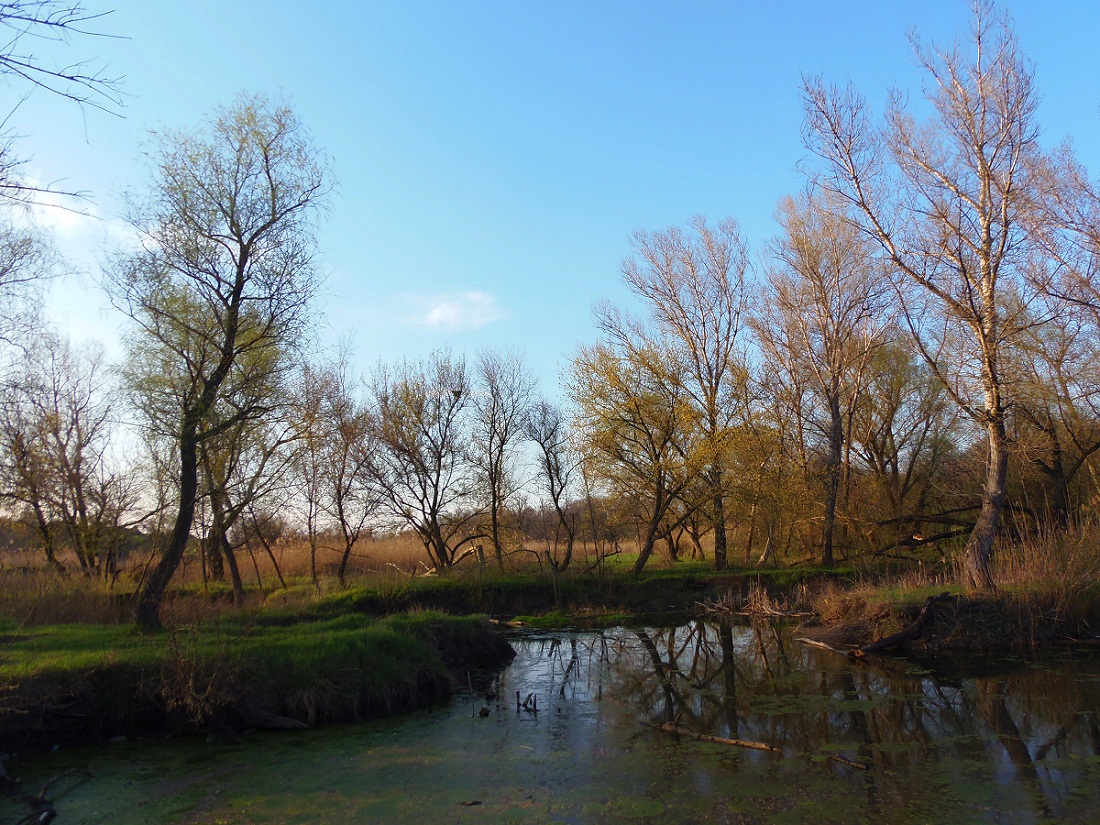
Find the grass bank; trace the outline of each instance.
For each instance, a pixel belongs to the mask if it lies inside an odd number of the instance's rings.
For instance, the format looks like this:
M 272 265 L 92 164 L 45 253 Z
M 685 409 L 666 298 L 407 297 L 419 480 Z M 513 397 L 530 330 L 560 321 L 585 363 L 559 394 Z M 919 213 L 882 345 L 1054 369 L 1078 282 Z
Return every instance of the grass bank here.
M 466 670 L 500 664 L 511 658 L 512 650 L 483 617 L 458 618 L 431 612 L 417 612 L 378 619 L 352 614 L 310 621 L 275 615 L 244 617 L 145 635 L 126 625 L 66 625 L 12 629 L 0 636 L 0 749 L 36 749 L 83 741 L 105 741 L 120 736 L 242 731 L 257 728 L 291 728 L 359 719 L 421 707 L 449 695 L 457 684 L 466 682 Z
M 715 571 L 707 562 L 681 562 L 670 568 L 653 568 L 635 577 L 626 568 L 597 574 L 580 572 L 553 576 L 541 571 L 498 571 L 491 568 L 455 570 L 440 577 L 365 579 L 305 609 L 309 614 L 320 617 L 351 611 L 379 616 L 410 609 L 429 609 L 455 614 L 477 612 L 503 619 L 546 617 L 547 622 L 556 617 L 563 623 L 586 625 L 605 623 L 604 618 L 621 624 L 635 617 L 666 613 L 696 613 L 700 603 L 731 591 L 744 591 L 754 583 L 779 591 L 817 585 L 825 581 L 852 578 L 854 570 L 839 568 L 829 570 L 807 567 L 760 570 Z

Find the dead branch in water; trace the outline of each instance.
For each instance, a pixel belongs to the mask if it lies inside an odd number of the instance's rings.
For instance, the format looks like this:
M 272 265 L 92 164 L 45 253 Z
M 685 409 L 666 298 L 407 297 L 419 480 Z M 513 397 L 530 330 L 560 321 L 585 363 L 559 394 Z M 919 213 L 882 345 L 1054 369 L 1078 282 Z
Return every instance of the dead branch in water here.
M 27 816 L 19 820 L 20 823 L 50 823 L 57 817 L 57 811 L 52 801 L 46 798 L 46 794 L 54 783 L 63 778 L 74 775 L 92 777 L 88 770 L 72 769 L 65 771 L 50 779 L 42 786 L 37 795 L 32 795 L 25 791 L 20 781 L 9 777 L 0 760 L 0 795 L 7 796 L 12 799 L 27 806 L 29 812 Z
M 697 740 L 733 746 L 779 753 L 782 749 L 761 742 L 721 737 L 695 732 L 670 722 L 660 724 L 644 723 L 649 727 Z
M 782 749 L 765 743 L 748 740 L 721 737 L 695 732 L 670 722 L 659 724 L 643 723 L 650 727 L 697 740 L 732 746 L 778 753 L 782 753 Z M 826 758 L 839 763 L 862 770 L 869 770 L 871 766 L 851 760 L 837 754 L 825 753 Z
M 900 632 L 881 638 L 861 647 L 851 649 L 848 654 L 850 658 L 858 659 L 869 653 L 877 652 L 898 646 L 909 642 L 919 637 L 934 614 L 934 607 L 938 602 L 949 599 L 951 594 L 947 591 L 938 595 L 930 596 L 922 608 L 916 620 Z

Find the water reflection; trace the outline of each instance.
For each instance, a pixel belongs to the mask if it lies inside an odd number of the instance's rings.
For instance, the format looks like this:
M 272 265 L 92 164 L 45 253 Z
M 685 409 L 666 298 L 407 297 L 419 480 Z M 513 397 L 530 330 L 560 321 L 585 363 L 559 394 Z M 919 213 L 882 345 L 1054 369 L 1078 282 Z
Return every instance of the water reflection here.
M 753 765 L 770 781 L 813 770 L 860 787 L 864 817 L 898 822 L 899 812 L 967 814 L 992 821 L 1032 822 L 1055 818 L 1094 822 L 1100 801 L 1095 780 L 1100 759 L 1100 658 L 1085 650 L 1028 662 L 1015 658 L 973 658 L 970 676 L 965 661 L 915 663 L 905 659 L 877 658 L 854 663 L 840 654 L 799 644 L 775 624 L 735 625 L 698 620 L 678 627 L 607 631 L 516 640 L 521 656 L 499 679 L 519 685 L 540 685 L 581 706 L 596 730 L 569 728 L 573 741 L 603 735 L 608 721 L 632 709 L 638 722 L 671 722 L 689 730 L 727 738 L 753 740 L 782 748 L 782 755 L 741 751 L 721 758 L 732 773 Z M 872 767 L 865 774 L 835 761 L 816 766 L 829 753 Z M 571 721 L 578 709 L 558 704 L 547 708 L 559 716 L 569 708 Z M 607 696 L 619 707 L 591 710 Z M 703 752 L 698 744 L 685 740 L 680 747 Z M 799 795 L 797 784 L 787 792 Z
M 1100 654 L 1084 648 L 1030 661 L 1009 657 L 927 662 L 880 658 L 853 664 L 844 656 L 800 644 L 783 627 L 694 621 L 680 626 L 516 635 L 518 656 L 498 674 L 469 674 L 468 687 L 447 705 L 399 718 L 300 733 L 256 736 L 242 741 L 136 743 L 12 761 L 8 766 L 34 788 L 65 770 L 90 768 L 96 775 L 59 798 L 60 823 L 97 822 L 282 823 L 286 822 L 767 823 L 1096 822 L 1100 803 Z M 772 753 L 698 741 L 649 727 L 670 721 L 697 733 L 766 743 L 781 750 Z M 0 821 L 18 820 L 0 799 Z

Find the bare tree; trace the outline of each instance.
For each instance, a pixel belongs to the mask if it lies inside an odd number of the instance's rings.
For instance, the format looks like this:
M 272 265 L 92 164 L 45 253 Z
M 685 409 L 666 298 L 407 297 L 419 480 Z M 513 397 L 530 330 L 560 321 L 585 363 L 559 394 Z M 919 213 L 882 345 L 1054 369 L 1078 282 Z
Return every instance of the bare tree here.
M 676 377 L 700 415 L 699 420 L 711 458 L 701 472 L 710 488 L 710 508 L 707 515 L 714 531 L 715 567 L 720 570 L 727 567 L 726 507 L 727 484 L 724 471 L 728 437 L 742 410 L 737 389 L 747 376 L 744 355 L 739 351 L 745 296 L 744 278 L 748 268 L 747 250 L 735 221 L 726 219 L 712 229 L 701 215 L 694 217 L 690 232 L 674 227 L 658 233 L 636 232 L 632 240 L 632 256 L 623 262 L 623 281 L 646 303 L 663 345 L 676 348 L 683 372 Z
M 315 291 L 314 222 L 330 188 L 324 162 L 291 109 L 261 97 L 241 97 L 232 106 L 217 110 L 201 132 L 168 131 L 156 136 L 155 174 L 147 199 L 133 203 L 130 221 L 141 239 L 141 249 L 116 261 L 107 278 L 112 299 L 136 324 L 130 339 L 129 376 L 150 425 L 174 440 L 178 454 L 179 504 L 171 540 L 140 594 L 136 617 L 144 626 L 157 626 L 164 593 L 183 556 L 190 533 L 197 495 L 200 442 L 231 430 L 242 421 L 262 418 L 277 400 L 255 388 L 278 385 L 271 376 L 288 368 L 288 352 L 310 324 L 309 303 Z
M 556 554 L 549 557 L 548 561 L 554 572 L 562 572 L 568 569 L 571 563 L 578 530 L 575 513 L 567 513 L 568 494 L 581 462 L 571 444 L 569 430 L 560 409 L 543 398 L 532 405 L 525 416 L 523 433 L 537 446 L 539 453 L 539 478 L 542 488 L 548 496 L 556 517 L 557 525 L 554 533 L 564 532 L 566 545 L 564 555 L 559 559 Z
M 508 503 L 521 485 L 514 469 L 514 454 L 522 434 L 523 422 L 534 391 L 534 382 L 519 353 L 503 353 L 484 350 L 479 354 L 472 407 L 471 457 L 479 479 L 489 521 L 489 534 L 499 566 L 503 567 L 502 523 Z
M 8 32 L 0 49 L 0 73 L 58 95 L 79 104 L 102 109 L 114 109 L 121 105 L 118 78 L 112 78 L 86 61 L 49 63 L 36 53 L 35 45 L 50 42 L 68 43 L 76 36 L 106 36 L 96 28 L 111 12 L 93 12 L 85 9 L 82 3 L 69 0 L 8 0 L 0 4 L 0 23 Z
M 0 496 L 27 508 L 40 535 L 48 561 L 61 570 L 56 554 L 62 540 L 73 552 L 83 573 L 113 573 L 120 532 L 136 501 L 126 473 L 112 466 L 109 451 L 114 419 L 114 403 L 108 382 L 101 348 L 74 349 L 67 341 L 52 335 L 42 335 L 21 372 L 5 389 L 0 427 Z
M 1015 450 L 1041 477 L 1043 485 L 1037 522 L 1049 517 L 1054 527 L 1065 529 L 1075 508 L 1071 504 L 1074 483 L 1093 455 L 1100 451 L 1100 385 L 1095 366 L 1100 355 L 1100 329 L 1095 324 L 1092 311 L 1082 312 L 1078 306 L 1061 312 L 1059 322 L 1033 329 L 1015 359 L 1019 382 L 1013 413 Z
M 122 106 L 121 79 L 107 74 L 105 68 L 97 67 L 88 61 L 52 60 L 39 49 L 52 43 L 69 44 L 74 38 L 108 36 L 96 29 L 111 12 L 95 12 L 85 9 L 82 3 L 69 0 L 10 0 L 0 4 L 0 27 L 5 33 L 0 39 L 0 75 L 27 94 L 36 89 L 41 89 L 84 107 L 115 113 Z M 59 191 L 27 183 L 18 171 L 23 162 L 17 155 L 15 147 L 17 136 L 9 129 L 0 133 L 0 197 L 15 201 L 32 201 L 37 193 Z M 3 130 L 12 114 L 8 114 L 0 125 Z
M 822 534 L 822 565 L 833 566 L 838 499 L 844 471 L 850 467 L 849 454 L 853 416 L 867 379 L 869 362 L 882 341 L 882 332 L 888 316 L 885 298 L 886 284 L 872 257 L 874 252 L 865 236 L 838 214 L 842 208 L 828 209 L 819 198 L 808 194 L 797 199 L 787 198 L 780 202 L 778 218 L 784 233 L 771 243 L 773 264 L 768 273 L 766 295 L 756 322 L 763 349 L 777 366 L 782 364 L 787 381 L 803 382 L 814 402 L 798 406 L 804 422 L 821 433 L 826 446 L 824 519 Z
M 0 217 L 0 344 L 25 346 L 37 328 L 37 310 L 42 284 L 54 274 L 55 254 L 52 246 L 41 232 L 23 226 L 16 222 L 11 215 Z
M 922 125 L 907 111 L 903 93 L 892 91 L 883 126 L 875 127 L 865 102 L 855 91 L 828 86 L 818 78 L 804 82 L 805 143 L 825 164 L 813 177 L 816 184 L 849 204 L 854 225 L 875 243 L 899 277 L 897 292 L 916 346 L 964 413 L 983 429 L 988 445 L 988 464 L 980 511 L 964 552 L 970 586 L 982 589 L 994 588 L 988 561 L 1005 503 L 1008 462 L 1006 414 L 1010 401 L 1001 355 L 1035 319 L 1029 316 L 1031 287 L 1027 219 L 1036 204 L 1038 180 L 1031 173 L 1037 151 L 1036 96 L 1031 68 L 1019 51 L 1010 22 L 982 0 L 975 3 L 970 47 L 925 48 L 913 37 L 913 47 L 929 81 L 925 93 L 933 115 Z
M 455 562 L 462 545 L 476 538 L 467 528 L 478 516 L 475 504 L 477 486 L 466 455 L 469 442 L 468 423 L 464 415 L 469 401 L 470 388 L 464 359 L 453 357 L 449 351 L 437 351 L 422 363 L 404 363 L 392 369 L 382 365 L 374 373 L 370 386 L 374 409 L 372 436 L 377 446 L 372 466 L 373 479 L 382 493 L 381 505 L 395 523 L 414 531 L 426 549 L 434 570 L 449 569 Z
M 322 504 L 327 445 L 333 434 L 333 423 L 326 418 L 324 412 L 324 399 L 331 394 L 333 375 L 329 365 L 308 363 L 303 366 L 296 381 L 293 400 L 298 428 L 298 437 L 292 465 L 305 524 L 307 542 L 310 549 L 310 570 L 312 583 L 318 588 L 317 555 L 323 519 Z
M 26 387 L 10 382 L 4 388 L 4 395 L 0 401 L 0 498 L 6 511 L 29 522 L 37 534 L 47 561 L 54 570 L 65 573 L 65 567 L 57 557 L 57 544 L 49 501 L 53 481 L 48 471 L 48 462 L 32 413 L 23 397 Z
M 341 538 L 341 560 L 337 572 L 339 583 L 344 586 L 348 563 L 355 546 L 367 530 L 380 505 L 381 494 L 373 484 L 372 469 L 375 464 L 376 447 L 372 437 L 370 413 L 350 380 L 347 355 L 344 351 L 332 368 L 331 379 L 325 383 L 328 393 L 322 399 L 322 416 L 331 428 L 323 452 L 321 507 L 338 530 Z

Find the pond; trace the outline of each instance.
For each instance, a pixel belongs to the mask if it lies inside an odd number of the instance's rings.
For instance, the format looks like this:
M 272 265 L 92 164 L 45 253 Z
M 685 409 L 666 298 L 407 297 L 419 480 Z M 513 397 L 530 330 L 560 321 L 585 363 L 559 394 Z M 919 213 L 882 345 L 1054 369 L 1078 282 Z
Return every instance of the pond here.
M 233 742 L 224 739 L 121 743 L 102 748 L 73 749 L 6 763 L 31 791 L 55 777 L 48 794 L 60 812 L 57 823 L 607 823 L 988 823 L 1097 822 L 1100 799 L 1100 650 L 1076 647 L 1033 658 L 1007 656 L 925 662 L 879 657 L 857 664 L 834 652 L 800 644 L 784 627 L 694 621 L 677 627 L 516 634 L 514 663 L 496 674 L 469 674 L 468 686 L 443 706 L 395 718 L 297 733 L 252 735 Z M 668 722 L 687 732 L 770 745 L 772 752 L 694 738 L 654 727 Z M 26 812 L 0 800 L 0 822 L 17 821 Z

